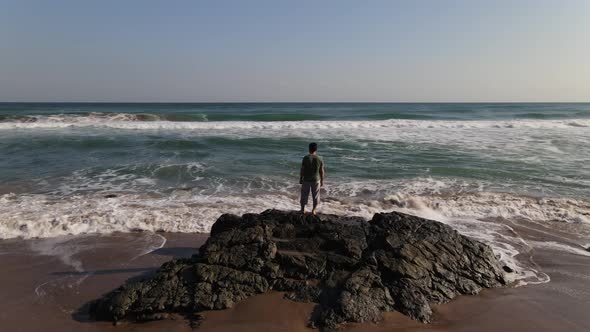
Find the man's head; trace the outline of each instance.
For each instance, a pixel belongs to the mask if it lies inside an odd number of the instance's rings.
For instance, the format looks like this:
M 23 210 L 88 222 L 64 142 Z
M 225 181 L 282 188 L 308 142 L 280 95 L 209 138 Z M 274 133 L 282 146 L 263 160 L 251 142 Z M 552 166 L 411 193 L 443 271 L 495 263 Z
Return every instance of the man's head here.
M 309 146 L 309 153 L 313 153 L 317 152 L 318 147 L 317 143 L 310 143 Z

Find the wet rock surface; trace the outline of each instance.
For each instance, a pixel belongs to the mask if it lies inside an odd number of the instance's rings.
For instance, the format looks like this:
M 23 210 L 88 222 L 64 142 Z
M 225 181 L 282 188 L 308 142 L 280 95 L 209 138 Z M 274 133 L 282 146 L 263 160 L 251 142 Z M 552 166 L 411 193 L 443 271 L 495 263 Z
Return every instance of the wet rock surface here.
M 475 294 L 484 288 L 498 287 L 506 284 L 503 269 L 488 246 L 459 234 L 448 226 L 441 223 L 400 213 L 376 214 L 369 222 L 359 218 L 324 215 L 317 216 L 273 210 L 268 210 L 260 214 L 222 215 L 213 226 L 208 240 L 192 258 L 175 260 L 165 263 L 154 276 L 146 280 L 130 282 L 91 304 L 91 314 L 98 320 L 149 320 L 162 319 L 169 311 L 195 315 L 201 311 L 226 309 L 248 297 L 273 290 L 285 292 L 285 297 L 290 300 L 318 303 L 310 319 L 310 326 L 325 330 L 334 330 L 346 322 L 374 322 L 380 320 L 384 311 L 396 310 L 416 320 L 429 323 L 432 313 L 430 305 L 446 302 L 461 294 Z

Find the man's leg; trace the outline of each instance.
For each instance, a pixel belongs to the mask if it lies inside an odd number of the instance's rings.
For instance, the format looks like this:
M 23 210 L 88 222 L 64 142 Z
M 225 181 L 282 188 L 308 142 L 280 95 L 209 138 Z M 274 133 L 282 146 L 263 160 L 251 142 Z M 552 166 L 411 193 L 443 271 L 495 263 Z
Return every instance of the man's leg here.
M 312 198 L 313 200 L 313 205 L 312 214 L 316 215 L 316 209 L 319 204 L 320 198 L 320 183 L 318 182 L 317 183 L 313 183 L 310 187 L 311 187 Z
M 301 213 L 304 213 L 304 209 L 306 204 L 307 204 L 311 188 L 310 183 L 308 182 L 304 182 L 302 183 L 301 192 L 300 204 L 301 206 Z

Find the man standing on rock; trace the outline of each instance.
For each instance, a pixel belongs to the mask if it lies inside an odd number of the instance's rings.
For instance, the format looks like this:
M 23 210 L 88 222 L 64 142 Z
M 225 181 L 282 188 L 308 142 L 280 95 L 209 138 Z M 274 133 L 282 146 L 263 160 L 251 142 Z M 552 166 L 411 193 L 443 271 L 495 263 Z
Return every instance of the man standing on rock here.
M 300 202 L 301 206 L 301 213 L 304 213 L 306 203 L 307 204 L 310 192 L 312 193 L 313 205 L 312 214 L 316 215 L 316 209 L 319 203 L 320 197 L 320 189 L 324 183 L 324 163 L 322 158 L 317 153 L 317 149 L 318 147 L 316 143 L 309 143 L 309 154 L 303 158 L 300 172 L 301 196 Z

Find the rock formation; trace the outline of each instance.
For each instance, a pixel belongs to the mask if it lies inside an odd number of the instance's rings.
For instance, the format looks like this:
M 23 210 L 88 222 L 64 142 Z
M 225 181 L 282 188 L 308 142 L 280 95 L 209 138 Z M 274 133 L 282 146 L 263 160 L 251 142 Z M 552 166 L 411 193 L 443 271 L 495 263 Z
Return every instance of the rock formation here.
M 122 319 L 139 320 L 159 319 L 166 312 L 196 313 L 207 310 L 227 309 L 247 297 L 273 290 L 284 292 L 286 299 L 318 303 L 310 321 L 310 326 L 331 331 L 346 322 L 374 322 L 380 320 L 384 311 L 396 310 L 416 320 L 429 323 L 432 313 L 430 304 L 447 302 L 460 294 L 476 294 L 483 288 L 498 287 L 506 284 L 503 271 L 490 248 L 486 245 L 461 235 L 445 224 L 400 213 L 377 214 L 369 221 L 360 218 L 329 215 L 318 216 L 273 210 L 268 210 L 260 214 L 222 215 L 212 227 L 209 239 L 191 259 L 180 259 L 165 263 L 154 276 L 142 281 L 131 282 L 108 294 L 91 305 L 91 313 L 96 319 L 117 321 Z

